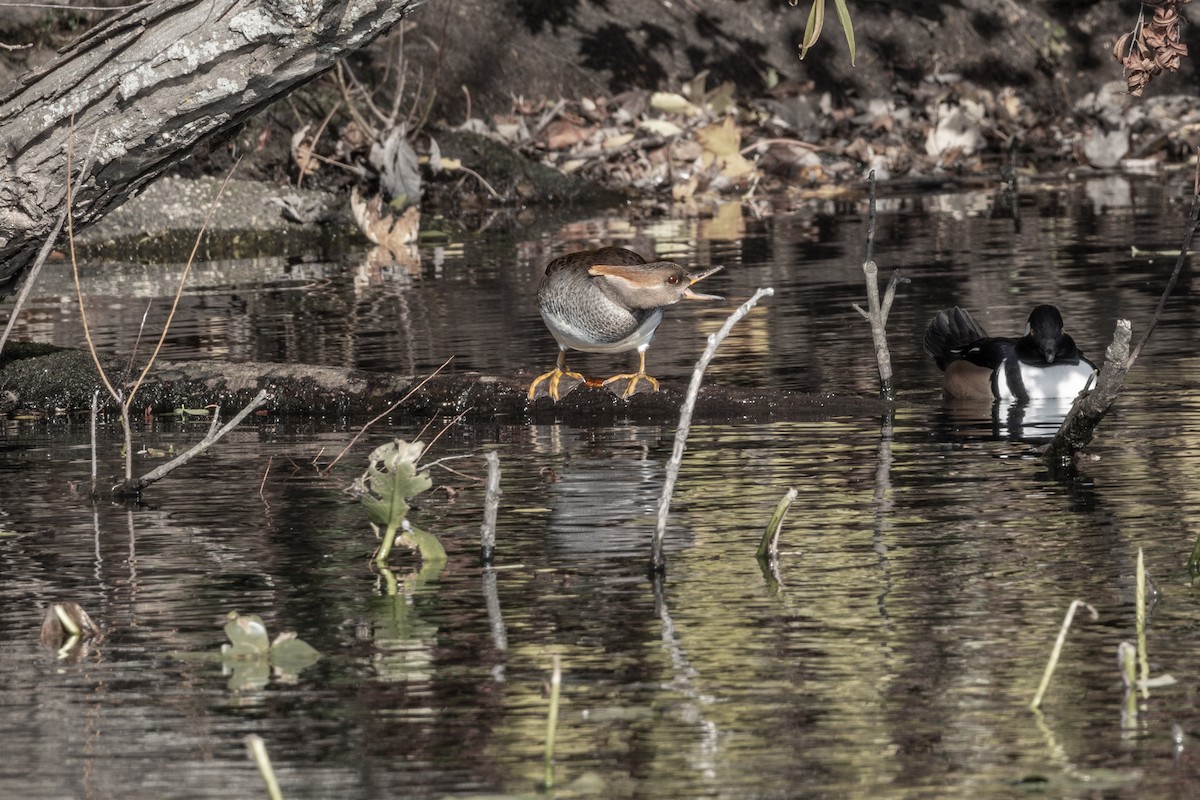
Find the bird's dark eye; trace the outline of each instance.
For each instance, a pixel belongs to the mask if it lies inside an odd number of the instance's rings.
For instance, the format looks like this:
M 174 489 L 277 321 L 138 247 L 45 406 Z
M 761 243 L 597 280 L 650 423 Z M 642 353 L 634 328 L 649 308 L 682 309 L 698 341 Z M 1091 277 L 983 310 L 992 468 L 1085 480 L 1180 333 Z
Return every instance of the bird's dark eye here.
M 679 284 L 680 280 L 679 276 L 675 275 L 670 275 L 667 279 L 668 284 L 674 285 Z

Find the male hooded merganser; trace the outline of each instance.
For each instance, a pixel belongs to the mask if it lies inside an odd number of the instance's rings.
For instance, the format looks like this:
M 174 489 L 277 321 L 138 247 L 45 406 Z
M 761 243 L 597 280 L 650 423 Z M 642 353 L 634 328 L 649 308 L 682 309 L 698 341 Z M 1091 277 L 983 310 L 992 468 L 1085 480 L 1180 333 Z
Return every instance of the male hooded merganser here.
M 702 272 L 690 272 L 678 264 L 664 261 L 648 263 L 636 253 L 625 248 L 608 247 L 561 256 L 549 262 L 538 290 L 537 299 L 541 316 L 560 347 L 556 368 L 536 378 L 530 386 L 528 397 L 531 401 L 545 394 L 557 401 L 584 381 L 582 374 L 566 370 L 565 355 L 568 349 L 599 353 L 614 353 L 637 349 L 640 367 L 636 373 L 613 376 L 602 383 L 619 396 L 626 399 L 639 391 L 658 389 L 658 382 L 645 373 L 645 353 L 663 316 L 663 308 L 684 299 L 722 299 L 716 296 L 697 294 L 689 287 L 722 268 L 716 267 Z
M 955 399 L 996 399 L 1007 402 L 1076 397 L 1089 383 L 1097 367 L 1077 349 L 1072 338 L 1063 332 L 1063 317 L 1053 305 L 1040 305 L 1031 312 L 1024 336 L 1018 339 L 989 337 L 966 311 L 957 307 L 938 312 L 924 335 L 924 349 L 945 373 L 944 396 Z

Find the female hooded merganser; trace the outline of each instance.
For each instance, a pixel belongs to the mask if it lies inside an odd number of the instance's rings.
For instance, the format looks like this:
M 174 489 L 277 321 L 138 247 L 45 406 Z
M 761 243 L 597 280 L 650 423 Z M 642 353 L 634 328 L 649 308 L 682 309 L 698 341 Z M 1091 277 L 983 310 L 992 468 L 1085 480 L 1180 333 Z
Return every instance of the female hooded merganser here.
M 956 399 L 996 399 L 1007 402 L 1076 397 L 1089 383 L 1097 367 L 1077 349 L 1072 338 L 1063 332 L 1063 322 L 1060 312 L 1052 305 L 1040 305 L 1031 312 L 1024 336 L 1018 339 L 989 337 L 966 311 L 957 307 L 938 312 L 925 334 L 924 349 L 945 373 L 944 396 Z
M 659 383 L 645 372 L 645 353 L 663 316 L 663 308 L 684 299 L 720 300 L 718 296 L 697 294 L 689 287 L 722 268 L 717 267 L 701 272 L 689 272 L 680 265 L 665 261 L 648 263 L 636 253 L 625 248 L 607 247 L 595 250 L 572 253 L 550 261 L 538 290 L 537 300 L 541 316 L 560 347 L 556 368 L 536 378 L 530 386 L 528 397 L 531 401 L 545 394 L 557 401 L 584 381 L 583 375 L 566 369 L 565 356 L 567 349 L 599 353 L 614 353 L 637 349 L 640 367 L 636 373 L 615 375 L 602 383 L 624 399 L 640 391 L 657 391 Z

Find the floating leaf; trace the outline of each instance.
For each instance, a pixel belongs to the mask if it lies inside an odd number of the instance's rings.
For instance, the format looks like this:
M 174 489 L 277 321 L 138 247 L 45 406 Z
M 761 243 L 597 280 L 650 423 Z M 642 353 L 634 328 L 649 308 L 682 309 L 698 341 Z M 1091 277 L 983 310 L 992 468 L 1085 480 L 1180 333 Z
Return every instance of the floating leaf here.
M 232 645 L 229 649 L 230 654 L 235 657 L 251 653 L 266 654 L 270 647 L 270 641 L 264 623 L 259 615 L 240 615 L 235 611 L 231 611 L 227 616 L 228 622 L 225 626 L 224 630 Z
M 287 673 L 298 673 L 315 662 L 320 658 L 320 654 L 317 650 L 298 638 L 295 632 L 286 632 L 279 635 L 272 644 L 270 651 L 270 658 L 271 664 L 280 670 Z
M 442 563 L 448 559 L 444 548 L 436 537 L 420 528 L 406 524 L 401 538 L 404 543 L 411 548 L 416 549 L 420 552 L 423 563 Z

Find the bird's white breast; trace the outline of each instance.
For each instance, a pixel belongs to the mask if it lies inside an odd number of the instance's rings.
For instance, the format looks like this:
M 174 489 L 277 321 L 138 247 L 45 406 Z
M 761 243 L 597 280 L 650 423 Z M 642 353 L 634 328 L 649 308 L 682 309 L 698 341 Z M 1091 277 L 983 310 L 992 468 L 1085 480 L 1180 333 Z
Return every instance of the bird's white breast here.
M 544 322 L 560 346 L 578 351 L 598 353 L 613 353 L 629 351 L 649 345 L 663 317 L 662 309 L 655 309 L 634 332 L 618 341 L 610 342 L 596 342 L 594 336 L 573 324 L 571 320 L 544 308 L 541 311 Z
M 1084 359 L 1076 364 L 1056 364 L 1045 366 L 1036 366 L 1020 363 L 1019 367 L 1022 380 L 1029 399 L 1033 400 L 1057 398 L 1073 398 L 1086 387 L 1095 369 L 1094 365 Z M 998 369 L 996 385 L 999 400 L 1010 401 L 1017 399 L 1006 377 L 1007 358 Z

